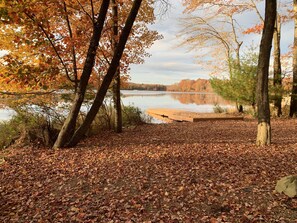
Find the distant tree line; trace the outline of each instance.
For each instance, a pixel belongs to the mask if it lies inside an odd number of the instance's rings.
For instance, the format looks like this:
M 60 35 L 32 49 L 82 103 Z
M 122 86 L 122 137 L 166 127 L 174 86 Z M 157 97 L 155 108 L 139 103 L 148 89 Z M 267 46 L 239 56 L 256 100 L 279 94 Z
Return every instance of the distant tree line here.
M 211 85 L 209 80 L 203 79 L 191 80 L 187 79 L 185 80 L 181 80 L 180 82 L 170 85 L 150 84 L 144 84 L 132 83 L 130 82 L 121 87 L 124 90 L 140 90 L 161 91 L 165 91 L 186 92 L 204 92 L 209 93 L 213 92 Z
M 165 91 L 167 90 L 167 86 L 166 85 L 154 84 L 146 84 L 140 83 L 142 84 L 129 82 L 128 83 L 123 85 L 122 88 L 122 90 L 140 90 L 157 91 Z
M 189 92 L 204 92 L 209 93 L 213 92 L 211 85 L 209 81 L 210 80 L 202 79 L 193 80 L 185 79 L 187 80 L 182 80 L 178 83 L 168 86 L 167 89 L 169 91 Z

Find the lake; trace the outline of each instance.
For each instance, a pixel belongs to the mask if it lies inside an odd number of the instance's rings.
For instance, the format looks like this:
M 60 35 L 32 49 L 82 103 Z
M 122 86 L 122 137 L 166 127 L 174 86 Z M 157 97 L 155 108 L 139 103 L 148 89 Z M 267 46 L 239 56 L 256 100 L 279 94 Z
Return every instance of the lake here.
M 122 90 L 122 101 L 124 105 L 131 105 L 139 108 L 143 111 L 154 108 L 164 108 L 179 109 L 189 111 L 204 113 L 212 113 L 214 105 L 217 104 L 223 107 L 230 107 L 230 103 L 219 96 L 215 94 L 204 93 L 180 92 L 146 91 L 140 91 Z M 13 110 L 2 107 L 0 110 L 0 120 L 9 120 L 13 114 Z
M 161 92 L 151 91 L 122 91 L 123 97 L 122 95 L 122 100 L 124 105 L 133 105 L 140 108 L 144 111 L 150 108 L 166 108 L 179 109 L 189 111 L 204 113 L 209 113 L 213 112 L 213 108 L 215 104 L 219 104 L 223 107 L 227 107 L 231 104 L 215 94 L 196 93 L 188 92 L 187 93 L 181 92 L 165 92 L 159 91 Z

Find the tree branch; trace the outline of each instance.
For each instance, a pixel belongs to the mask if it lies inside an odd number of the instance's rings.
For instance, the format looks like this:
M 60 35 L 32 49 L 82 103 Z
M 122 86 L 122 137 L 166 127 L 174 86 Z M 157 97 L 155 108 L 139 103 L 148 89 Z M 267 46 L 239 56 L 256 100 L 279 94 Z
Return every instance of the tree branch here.
M 74 44 L 72 42 L 72 56 L 73 70 L 75 86 L 75 88 L 77 88 L 78 78 L 77 67 L 76 52 Z M 65 17 L 69 33 L 69 37 L 73 40 L 73 35 L 71 26 L 68 14 L 66 2 L 64 1 L 63 0 L 64 6 Z
M 44 95 L 51 94 L 55 92 L 55 90 L 51 90 L 53 91 L 43 91 L 27 92 L 12 92 L 4 91 L 0 91 L 0 95 L 10 95 L 14 96 L 29 95 Z
M 77 2 L 80 6 L 85 14 L 89 17 L 92 22 L 93 24 L 94 22 L 94 16 L 92 16 L 88 13 L 80 2 L 79 0 L 76 0 Z
M 28 12 L 24 11 L 25 15 L 35 23 L 37 24 L 37 25 L 42 31 L 50 43 L 52 47 L 55 52 L 55 53 L 60 61 L 63 67 L 68 79 L 72 82 L 74 82 L 74 80 L 72 80 L 69 74 L 68 69 L 62 58 L 59 53 L 57 49 L 49 35 L 46 31 L 42 25 L 35 20 L 34 15 L 30 15 Z

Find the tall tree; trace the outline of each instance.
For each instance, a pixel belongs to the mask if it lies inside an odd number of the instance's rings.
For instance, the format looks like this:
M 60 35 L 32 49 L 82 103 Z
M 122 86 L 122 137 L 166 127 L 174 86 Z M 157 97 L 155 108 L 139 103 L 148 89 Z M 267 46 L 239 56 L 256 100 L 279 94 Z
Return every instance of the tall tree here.
M 47 59 L 42 60 L 42 64 L 49 65 L 53 64 L 59 74 L 64 75 L 74 84 L 76 90 L 74 96 L 72 107 L 61 130 L 54 147 L 62 147 L 66 145 L 72 137 L 77 127 L 77 118 L 82 106 L 88 86 L 101 88 L 101 84 L 105 87 L 110 85 L 109 79 L 114 76 L 113 69 L 115 65 L 126 73 L 131 63 L 142 63 L 145 57 L 150 55 L 145 51 L 161 36 L 155 31 L 151 31 L 146 25 L 154 22 L 155 18 L 153 8 L 154 0 L 140 1 L 129 2 L 122 0 L 117 0 L 119 12 L 121 12 L 118 18 L 118 31 L 119 35 L 113 39 L 112 15 L 112 11 L 109 5 L 110 0 L 99 0 L 101 1 L 87 0 L 74 1 L 70 0 L 54 0 L 50 1 L 40 0 L 29 1 L 13 0 L 5 0 L 8 17 L 12 19 L 17 28 L 12 30 L 12 38 L 15 39 L 19 46 L 28 45 L 27 50 L 29 53 L 32 46 L 36 46 L 36 50 L 33 55 L 40 55 L 38 52 L 42 51 L 42 55 Z M 7 77 L 0 76 L 0 83 L 10 81 Z M 16 75 L 20 72 L 12 72 L 14 76 L 9 79 L 19 79 Z M 0 35 L 6 35 L 5 29 L 0 29 Z M 104 97 L 106 92 L 100 90 L 100 98 Z M 133 25 L 135 18 L 131 17 L 139 15 L 136 24 Z M 120 43 L 112 47 L 111 41 Z M 7 16 L 1 12 L 1 19 Z M 83 42 L 89 42 L 89 44 L 80 44 Z M 56 83 L 66 83 L 60 80 Z M 56 76 L 56 71 L 51 74 Z M 12 55 L 9 49 L 9 56 Z M 30 74 L 33 72 L 25 71 Z
M 258 126 L 256 144 L 259 145 L 270 145 L 271 141 L 270 111 L 269 105 L 268 88 L 269 65 L 271 49 L 275 23 L 276 17 L 276 0 L 265 0 L 265 15 L 264 26 L 261 41 L 259 54 L 258 67 L 257 76 L 258 74 L 257 85 L 257 96 L 258 118 Z
M 297 0 L 294 0 L 293 2 L 294 14 L 294 35 L 293 54 L 293 79 L 291 95 L 290 113 L 290 117 L 297 116 Z
M 121 95 L 120 91 L 121 87 L 120 66 L 118 66 L 114 79 L 113 88 L 113 98 L 115 114 L 114 121 L 114 125 L 115 130 L 118 134 L 122 132 L 122 114 L 121 99 Z M 112 21 L 113 25 L 112 42 L 114 52 L 117 47 L 118 43 L 118 37 L 119 33 L 118 26 L 118 4 L 116 0 L 112 0 Z
M 81 106 L 84 100 L 85 95 L 88 83 L 94 66 L 96 54 L 102 32 L 103 28 L 110 2 L 110 0 L 103 0 L 98 16 L 99 17 L 92 16 L 93 22 L 93 34 L 90 40 L 87 55 L 85 61 L 83 71 L 79 83 L 78 87 L 70 112 L 67 117 L 60 131 L 57 139 L 53 147 L 53 148 L 57 148 L 64 147 L 69 141 L 73 135 L 75 131 L 76 126 L 77 118 L 79 114 Z
M 273 68 L 274 66 L 273 83 L 275 92 L 274 95 L 274 106 L 276 110 L 276 114 L 279 118 L 282 114 L 282 80 L 281 59 L 281 50 L 280 46 L 281 34 L 281 19 L 280 15 L 277 14 L 274 31 L 273 41 L 274 57 L 274 63 Z
M 142 2 L 142 0 L 134 0 L 130 13 L 128 17 L 124 28 L 120 36 L 118 44 L 106 75 L 105 75 L 102 83 L 97 91 L 95 98 L 91 107 L 86 117 L 81 126 L 77 129 L 68 143 L 66 143 L 61 137 L 61 144 L 57 141 L 54 147 L 75 146 L 85 135 L 93 121 L 96 115 L 102 104 L 109 86 L 112 81 L 117 70 L 119 65 L 119 62 L 121 58 L 130 33 Z
M 281 45 L 280 47 L 281 41 L 280 43 L 281 37 L 281 23 L 284 21 L 288 20 L 286 15 L 282 15 L 280 9 L 277 13 L 277 15 L 275 25 L 273 40 L 273 70 L 274 68 L 273 75 L 273 90 L 271 95 L 273 95 L 274 108 L 278 117 L 282 115 L 282 93 L 283 89 L 282 82 L 282 77 L 281 54 Z M 263 18 L 257 5 L 257 1 L 254 0 L 248 0 L 249 2 L 249 6 L 248 8 L 255 11 L 259 18 L 261 22 L 261 23 L 249 28 L 244 32 L 245 34 L 254 33 L 259 33 L 262 31 L 264 22 L 264 18 Z M 279 0 L 279 6 L 287 7 L 285 6 L 288 4 L 282 4 Z M 284 10 L 287 11 L 289 10 Z

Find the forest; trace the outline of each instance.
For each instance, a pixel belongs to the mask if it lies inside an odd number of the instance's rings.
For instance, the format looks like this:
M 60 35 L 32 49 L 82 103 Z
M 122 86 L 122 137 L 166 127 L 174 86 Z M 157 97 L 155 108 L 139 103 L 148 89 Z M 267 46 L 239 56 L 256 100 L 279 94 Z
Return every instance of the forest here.
M 243 118 L 239 120 L 227 120 L 209 119 L 196 122 L 179 122 L 156 124 L 148 123 L 139 108 L 131 106 L 122 106 L 121 91 L 129 80 L 129 72 L 132 64 L 143 64 L 150 56 L 149 49 L 160 40 L 165 37 L 152 27 L 175 6 L 170 0 L 0 0 L 0 95 L 5 107 L 15 110 L 10 120 L 0 122 L 0 222 L 7 222 L 248 222 L 297 222 L 296 130 L 297 96 L 297 1 L 269 0 L 219 0 L 215 1 L 199 0 L 181 0 L 183 18 L 179 18 L 180 30 L 176 33 L 177 45 L 196 53 L 196 62 L 211 72 L 210 79 L 183 80 L 165 88 L 170 91 L 213 92 L 234 103 L 237 109 L 232 115 Z M 293 44 L 284 50 L 282 43 L 282 28 L 287 24 L 293 24 L 286 34 L 292 36 Z M 253 45 L 246 45 L 247 35 L 258 35 L 259 41 L 254 41 Z M 165 89 L 162 83 L 147 86 L 153 90 Z M 242 23 L 253 17 L 257 21 L 248 27 Z
M 198 78 L 200 79 L 194 80 L 184 79 L 177 83 L 169 85 L 153 84 L 141 84 L 129 82 L 125 83 L 122 84 L 122 89 L 127 90 L 138 90 L 159 91 L 163 91 L 184 92 L 206 92 L 210 93 L 213 92 L 211 85 L 209 80 Z
M 139 90 L 156 91 L 165 91 L 167 90 L 167 86 L 166 85 L 158 84 L 151 84 L 135 83 L 129 82 L 125 84 L 123 84 L 121 89 L 126 90 Z

